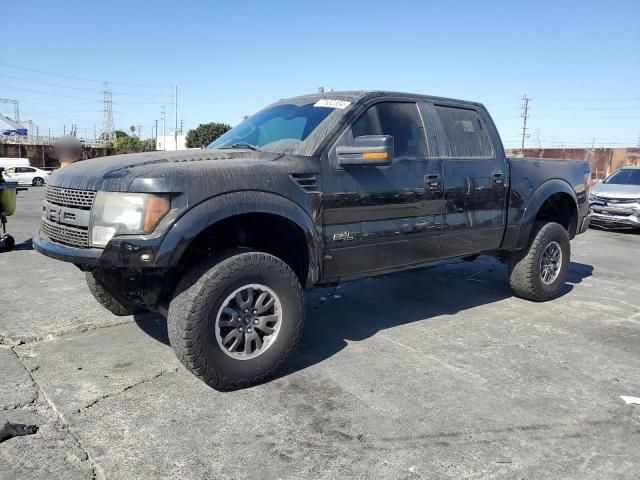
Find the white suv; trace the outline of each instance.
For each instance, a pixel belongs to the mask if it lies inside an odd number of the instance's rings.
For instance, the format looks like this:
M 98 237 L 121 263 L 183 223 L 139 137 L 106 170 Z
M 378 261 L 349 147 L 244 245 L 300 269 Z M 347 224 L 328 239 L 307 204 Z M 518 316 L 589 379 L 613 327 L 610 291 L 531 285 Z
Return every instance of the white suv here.
M 13 167 L 5 169 L 3 173 L 5 180 L 10 181 L 17 181 L 19 185 L 26 185 L 41 186 L 45 184 L 50 172 L 45 171 L 34 167 Z

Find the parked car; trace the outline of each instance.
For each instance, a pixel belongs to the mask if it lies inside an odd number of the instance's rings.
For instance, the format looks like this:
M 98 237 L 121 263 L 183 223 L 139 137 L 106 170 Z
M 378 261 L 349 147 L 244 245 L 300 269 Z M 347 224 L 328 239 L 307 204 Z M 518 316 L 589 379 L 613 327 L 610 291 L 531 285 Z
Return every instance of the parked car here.
M 11 167 L 6 169 L 4 173 L 5 177 L 8 181 L 17 181 L 19 185 L 24 185 L 41 186 L 45 184 L 49 178 L 50 172 L 33 167 L 24 167 Z
M 209 385 L 223 391 L 257 383 L 272 375 L 293 351 L 304 323 L 303 287 L 334 285 L 338 282 L 426 265 L 446 259 L 489 254 L 508 262 L 509 283 L 516 295 L 536 301 L 550 300 L 560 293 L 570 261 L 570 239 L 587 228 L 590 166 L 584 161 L 507 158 L 497 130 L 485 107 L 478 103 L 411 94 L 380 92 L 331 92 L 282 100 L 258 112 L 213 142 L 208 149 L 123 155 L 75 163 L 54 173 L 47 187 L 41 228 L 32 240 L 36 249 L 47 256 L 74 263 L 86 272 L 89 289 L 101 304 L 119 316 L 152 309 L 167 316 L 171 343 L 183 365 Z
M 640 229 L 640 166 L 626 166 L 617 170 L 593 187 L 589 196 L 589 200 L 591 215 L 591 222 L 595 225 L 607 228 L 625 228 Z

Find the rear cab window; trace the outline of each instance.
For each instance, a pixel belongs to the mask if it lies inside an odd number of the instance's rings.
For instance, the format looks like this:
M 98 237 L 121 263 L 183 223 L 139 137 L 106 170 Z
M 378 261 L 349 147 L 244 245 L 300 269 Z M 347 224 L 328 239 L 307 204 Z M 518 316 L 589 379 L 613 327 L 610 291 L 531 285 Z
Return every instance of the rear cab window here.
M 466 108 L 435 105 L 434 110 L 440 121 L 442 129 L 438 144 L 441 156 L 445 158 L 494 158 L 495 153 L 486 127 L 478 114 L 475 110 Z

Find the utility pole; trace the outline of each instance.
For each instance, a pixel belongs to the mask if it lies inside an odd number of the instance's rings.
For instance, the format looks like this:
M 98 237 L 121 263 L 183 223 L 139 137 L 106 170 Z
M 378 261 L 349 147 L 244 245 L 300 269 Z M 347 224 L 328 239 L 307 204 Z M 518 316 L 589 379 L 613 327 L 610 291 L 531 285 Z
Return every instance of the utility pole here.
M 112 93 L 107 82 L 104 82 L 103 87 L 103 95 L 104 99 L 103 116 L 102 141 L 107 142 L 111 142 L 115 141 L 114 125 L 113 120 L 112 97 Z
M 178 150 L 178 144 L 177 140 L 178 132 L 178 88 L 176 84 L 175 89 L 175 103 L 174 107 L 175 111 L 175 127 L 174 132 L 175 150 Z
M 157 145 L 158 127 L 158 121 L 157 119 L 153 122 L 155 122 L 155 137 L 154 135 L 155 144 Z
M 66 124 L 64 124 L 63 127 L 63 136 L 66 136 Z
M 137 135 L 140 140 L 141 138 L 142 125 L 138 125 L 137 128 Z
M 166 150 L 166 116 L 165 105 L 162 105 L 161 115 L 162 119 L 163 129 L 163 150 Z
M 523 119 L 522 136 L 521 149 L 524 150 L 525 146 L 525 140 L 527 128 L 527 120 L 529 116 L 529 104 L 530 98 L 528 98 L 526 94 L 522 98 L 523 102 L 522 107 L 522 112 L 521 116 Z
M 184 120 L 180 120 L 180 135 L 183 135 L 183 132 Z

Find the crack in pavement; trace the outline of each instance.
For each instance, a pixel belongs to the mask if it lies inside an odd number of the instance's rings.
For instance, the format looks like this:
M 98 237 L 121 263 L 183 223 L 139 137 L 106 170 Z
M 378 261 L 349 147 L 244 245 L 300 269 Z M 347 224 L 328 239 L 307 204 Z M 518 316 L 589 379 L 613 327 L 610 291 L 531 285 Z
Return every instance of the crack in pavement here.
M 165 375 L 165 374 L 174 373 L 178 371 L 181 367 L 175 367 L 177 368 L 162 371 L 152 376 L 135 383 L 127 386 L 124 388 L 117 391 L 108 393 L 94 400 L 88 404 L 73 412 L 75 414 L 81 413 L 92 407 L 103 400 L 107 399 L 111 397 L 125 392 L 133 388 L 152 381 Z
M 68 336 L 78 334 L 116 327 L 133 323 L 140 323 L 158 319 L 152 315 L 146 318 L 132 319 L 125 320 L 115 323 L 111 323 L 107 325 L 94 325 L 90 324 L 80 325 L 61 330 L 57 333 L 26 336 L 15 338 L 10 337 L 0 332 L 0 346 L 14 347 L 20 345 L 28 345 L 44 341 L 51 340 Z
M 15 350 L 12 347 L 11 350 L 16 356 L 30 378 L 38 394 L 41 395 L 49 407 L 54 412 L 61 424 L 63 430 L 66 430 L 72 440 L 85 455 L 91 469 L 93 479 L 101 479 L 105 478 L 103 474 L 98 475 L 98 469 L 91 457 L 89 453 L 84 447 L 78 438 L 73 432 L 61 413 L 55 406 L 55 405 L 49 398 L 44 390 L 36 380 L 24 363 L 21 358 Z

